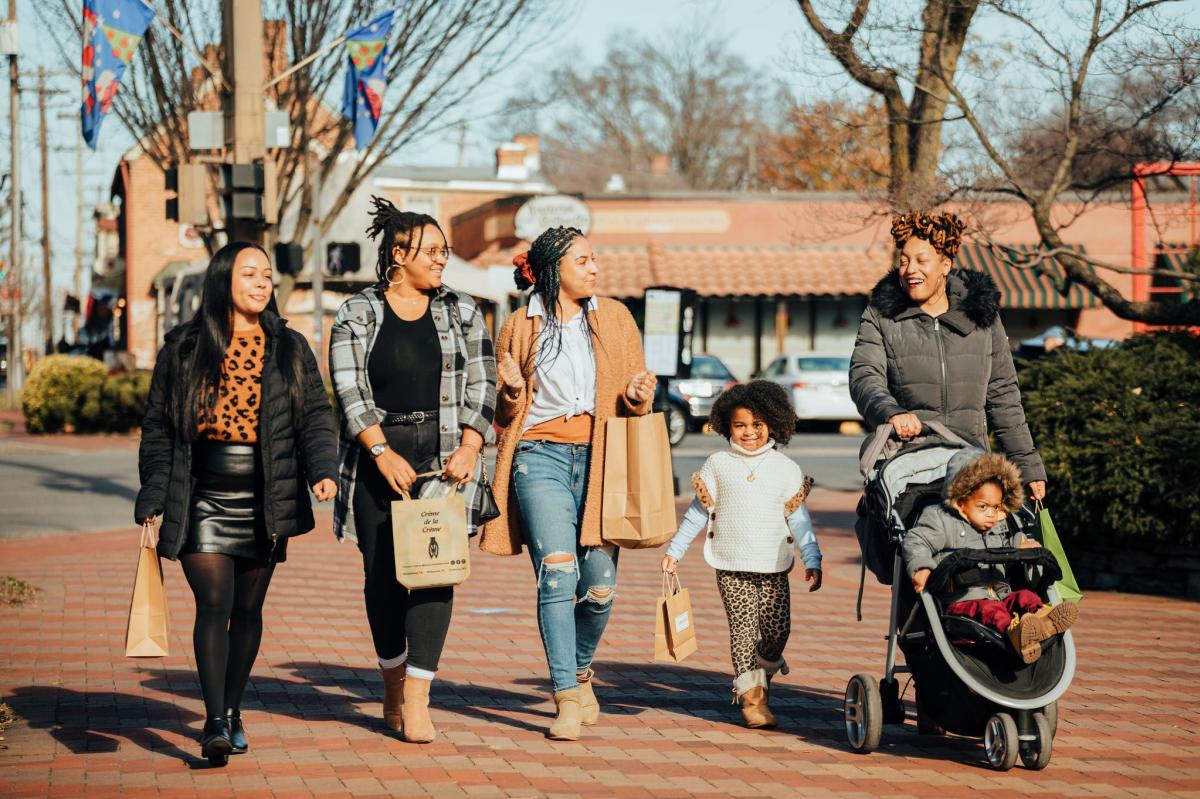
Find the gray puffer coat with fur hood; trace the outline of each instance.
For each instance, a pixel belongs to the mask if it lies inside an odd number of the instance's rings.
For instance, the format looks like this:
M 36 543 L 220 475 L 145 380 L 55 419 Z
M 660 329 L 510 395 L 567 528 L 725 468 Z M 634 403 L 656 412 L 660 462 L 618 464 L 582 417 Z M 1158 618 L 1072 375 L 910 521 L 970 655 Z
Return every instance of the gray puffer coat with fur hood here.
M 886 423 L 895 414 L 911 412 L 923 420 L 937 420 L 980 448 L 988 448 L 988 431 L 994 432 L 1001 450 L 1020 468 L 1024 481 L 1046 480 L 1046 472 L 1027 425 L 1007 336 L 999 317 L 1000 293 L 991 277 L 975 270 L 952 269 L 947 280 L 950 308 L 935 319 L 911 303 L 892 270 L 874 288 L 860 324 L 850 369 L 850 393 L 862 417 L 872 428 Z

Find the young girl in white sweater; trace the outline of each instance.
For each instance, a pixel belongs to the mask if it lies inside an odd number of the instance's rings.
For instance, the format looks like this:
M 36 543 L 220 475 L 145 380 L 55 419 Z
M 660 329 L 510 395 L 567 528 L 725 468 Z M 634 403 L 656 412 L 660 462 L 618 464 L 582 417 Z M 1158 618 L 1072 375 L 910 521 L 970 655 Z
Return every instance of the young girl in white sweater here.
M 799 548 L 810 593 L 822 585 L 821 553 L 804 501 L 813 483 L 793 460 L 775 448 L 787 443 L 795 429 L 796 417 L 786 391 L 776 383 L 760 380 L 731 387 L 715 401 L 709 420 L 714 430 L 728 439 L 731 449 L 713 454 L 691 479 L 696 494 L 662 560 L 662 571 L 673 574 L 691 542 L 709 524 L 704 547 L 705 560 L 717 570 L 718 587 L 727 613 L 735 678 L 734 692 L 748 728 L 771 727 L 776 724 L 768 706 L 769 679 L 778 671 L 788 672 L 782 654 L 790 633 L 790 600 L 789 573 L 794 563 L 794 547 Z

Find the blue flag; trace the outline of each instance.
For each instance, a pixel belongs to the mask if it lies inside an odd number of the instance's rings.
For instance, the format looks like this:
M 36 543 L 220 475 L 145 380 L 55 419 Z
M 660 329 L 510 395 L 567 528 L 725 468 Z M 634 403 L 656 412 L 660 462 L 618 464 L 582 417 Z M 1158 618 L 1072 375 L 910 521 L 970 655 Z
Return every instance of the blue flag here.
M 362 150 L 367 146 L 376 131 L 380 117 L 383 97 L 386 86 L 386 64 L 387 42 L 396 8 L 379 15 L 362 27 L 346 34 L 346 43 L 348 64 L 343 105 L 343 115 L 353 122 L 356 148 Z
M 84 0 L 82 68 L 83 99 L 81 112 L 83 137 L 91 149 L 95 150 L 101 125 L 110 108 L 125 70 L 132 60 L 137 47 L 156 12 L 142 0 Z

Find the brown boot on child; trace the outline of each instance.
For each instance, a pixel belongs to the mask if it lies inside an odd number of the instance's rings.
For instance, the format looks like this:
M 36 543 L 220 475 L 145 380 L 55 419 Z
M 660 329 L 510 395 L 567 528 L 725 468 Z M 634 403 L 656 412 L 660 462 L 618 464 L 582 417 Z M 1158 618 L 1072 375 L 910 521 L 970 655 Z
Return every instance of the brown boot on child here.
M 776 720 L 768 707 L 768 682 L 765 670 L 760 668 L 743 673 L 736 678 L 734 685 L 736 700 L 740 700 L 742 714 L 746 726 L 753 729 L 776 727 Z
M 1041 641 L 1053 636 L 1053 626 L 1050 622 L 1034 613 L 1026 613 L 1015 619 L 1008 631 L 1008 635 L 1013 646 L 1023 662 L 1027 664 L 1033 663 L 1041 657 L 1042 652 Z
M 1052 627 L 1052 634 L 1060 634 L 1066 631 L 1077 621 L 1079 614 L 1079 605 L 1071 602 L 1062 602 L 1054 606 L 1046 605 L 1036 611 L 1035 615 L 1048 621 Z

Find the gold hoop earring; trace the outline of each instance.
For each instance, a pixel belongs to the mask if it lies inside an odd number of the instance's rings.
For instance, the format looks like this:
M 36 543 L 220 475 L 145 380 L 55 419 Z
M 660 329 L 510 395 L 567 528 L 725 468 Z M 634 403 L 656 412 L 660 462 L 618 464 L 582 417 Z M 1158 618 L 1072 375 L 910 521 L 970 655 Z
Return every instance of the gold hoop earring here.
M 407 276 L 402 266 L 398 265 L 394 265 L 385 272 L 385 281 L 390 286 L 401 286 L 406 280 Z M 400 270 L 402 276 L 400 280 L 394 282 L 389 276 L 393 270 L 396 270 Z

